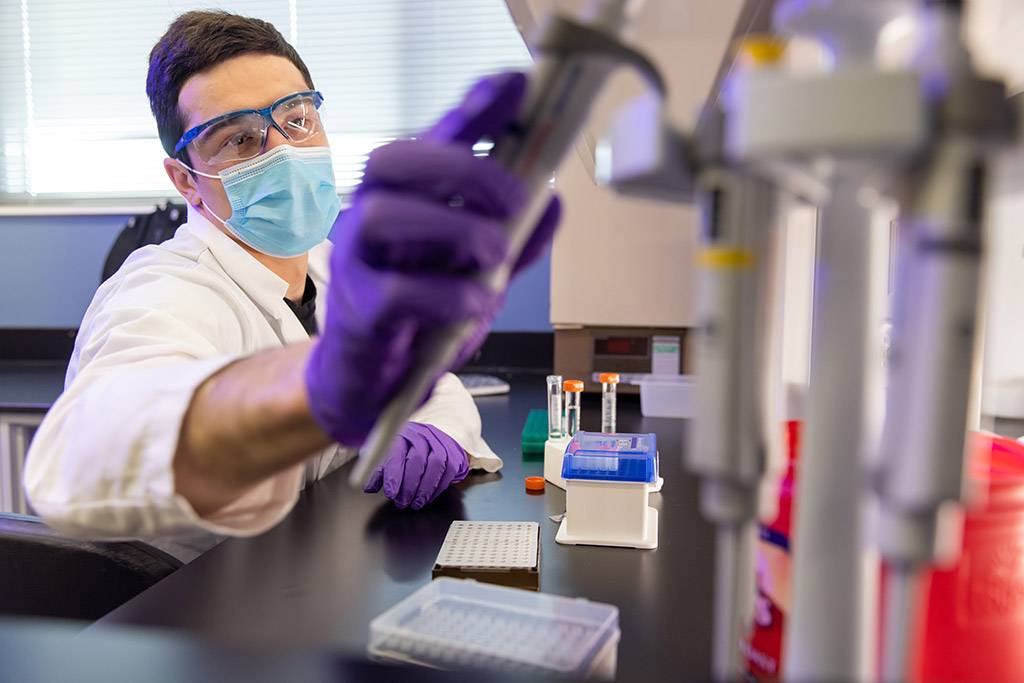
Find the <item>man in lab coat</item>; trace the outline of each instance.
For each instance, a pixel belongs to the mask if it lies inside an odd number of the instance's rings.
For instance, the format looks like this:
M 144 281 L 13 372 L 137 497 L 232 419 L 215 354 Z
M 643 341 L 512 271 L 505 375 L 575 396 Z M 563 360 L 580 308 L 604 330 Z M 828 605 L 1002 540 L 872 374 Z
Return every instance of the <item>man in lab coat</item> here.
M 518 181 L 490 160 L 472 156 L 471 145 L 482 136 L 497 136 L 512 120 L 524 92 L 523 76 L 513 73 L 479 82 L 459 106 L 417 139 L 395 142 L 374 152 L 352 205 L 340 218 L 328 143 L 318 112 L 322 97 L 298 54 L 269 23 L 222 12 L 189 12 L 175 21 L 151 52 L 147 90 L 163 146 L 166 172 L 188 205 L 188 221 L 168 243 L 139 249 L 98 291 L 81 324 L 64 391 L 34 437 L 24 480 L 32 506 L 53 526 L 67 533 L 94 537 L 147 539 L 188 560 L 219 536 L 259 534 L 287 515 L 303 485 L 323 476 L 351 457 L 411 366 L 425 335 L 469 318 L 480 321 L 480 335 L 462 351 L 464 359 L 479 343 L 502 298 L 476 282 L 476 275 L 505 259 L 508 245 L 500 224 L 524 208 L 527 195 Z M 400 507 L 422 508 L 473 468 L 496 471 L 502 463 L 482 438 L 478 411 L 458 378 L 446 373 L 403 431 L 366 491 L 382 491 Z M 559 214 L 556 200 L 541 220 L 517 267 L 534 258 L 550 240 Z

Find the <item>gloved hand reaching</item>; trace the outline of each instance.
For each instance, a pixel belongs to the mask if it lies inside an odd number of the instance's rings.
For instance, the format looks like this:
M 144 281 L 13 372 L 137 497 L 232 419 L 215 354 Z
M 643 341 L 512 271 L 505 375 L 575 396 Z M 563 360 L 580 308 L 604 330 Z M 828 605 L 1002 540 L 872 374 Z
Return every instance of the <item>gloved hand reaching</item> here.
M 402 429 L 392 445 L 388 458 L 373 474 L 363 490 L 368 493 L 375 493 L 383 488 L 385 496 L 394 501 L 396 507 L 418 509 L 434 500 L 452 484 L 464 480 L 469 471 L 467 454 L 452 437 L 432 425 L 410 422 Z
M 482 326 L 459 355 L 464 361 L 482 341 L 504 295 L 480 284 L 479 275 L 504 263 L 509 246 L 503 225 L 526 208 L 528 199 L 523 183 L 492 160 L 473 156 L 472 145 L 483 137 L 498 137 L 516 116 L 526 87 L 523 74 L 509 73 L 479 81 L 461 103 L 420 139 L 397 141 L 372 152 L 351 208 L 340 216 L 333 231 L 335 246 L 331 258 L 325 326 L 311 353 L 304 373 L 311 411 L 318 424 L 338 443 L 355 446 L 363 444 L 375 421 L 413 365 L 425 339 L 451 325 L 475 318 Z M 513 271 L 518 271 L 541 254 L 551 239 L 561 211 L 555 198 L 540 220 Z

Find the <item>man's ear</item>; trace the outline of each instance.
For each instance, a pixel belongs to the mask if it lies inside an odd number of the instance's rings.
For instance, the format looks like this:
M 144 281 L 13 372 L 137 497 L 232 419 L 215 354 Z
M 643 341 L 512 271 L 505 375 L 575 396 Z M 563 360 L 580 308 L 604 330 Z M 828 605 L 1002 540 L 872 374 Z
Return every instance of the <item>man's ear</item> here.
M 202 207 L 202 199 L 198 191 L 194 176 L 177 159 L 169 158 L 165 158 L 163 162 L 165 171 L 171 181 L 179 193 L 186 201 L 190 205 L 198 209 Z

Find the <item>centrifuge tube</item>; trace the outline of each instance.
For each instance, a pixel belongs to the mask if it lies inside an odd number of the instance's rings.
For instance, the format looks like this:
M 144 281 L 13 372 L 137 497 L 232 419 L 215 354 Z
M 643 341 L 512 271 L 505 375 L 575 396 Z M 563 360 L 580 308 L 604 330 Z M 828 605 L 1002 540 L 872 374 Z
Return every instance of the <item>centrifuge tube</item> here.
M 554 439 L 563 437 L 563 407 L 562 384 L 563 380 L 561 375 L 547 375 L 548 425 L 548 437 Z
M 616 397 L 617 385 L 620 380 L 619 373 L 601 373 L 599 377 L 602 387 L 602 424 L 601 429 L 602 433 L 609 434 L 616 432 Z
M 580 402 L 581 394 L 584 388 L 584 383 L 580 380 L 566 380 L 563 385 L 565 393 L 565 419 L 566 435 L 570 437 L 574 436 L 580 427 Z

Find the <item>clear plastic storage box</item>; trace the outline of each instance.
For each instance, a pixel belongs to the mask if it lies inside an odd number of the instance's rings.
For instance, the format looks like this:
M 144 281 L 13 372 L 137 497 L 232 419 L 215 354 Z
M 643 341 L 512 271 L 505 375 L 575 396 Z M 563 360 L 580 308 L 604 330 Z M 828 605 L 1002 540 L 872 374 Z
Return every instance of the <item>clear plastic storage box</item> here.
M 668 376 L 651 375 L 639 381 L 640 391 L 641 414 L 646 417 L 686 418 L 691 419 L 696 416 L 696 384 L 694 378 L 688 375 Z
M 435 580 L 376 618 L 370 624 L 369 655 L 375 659 L 414 663 L 439 668 L 471 667 L 522 673 L 531 672 L 595 677 L 611 679 L 614 675 L 619 636 L 618 609 L 611 605 L 444 577 Z

